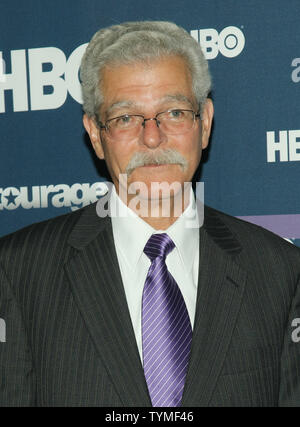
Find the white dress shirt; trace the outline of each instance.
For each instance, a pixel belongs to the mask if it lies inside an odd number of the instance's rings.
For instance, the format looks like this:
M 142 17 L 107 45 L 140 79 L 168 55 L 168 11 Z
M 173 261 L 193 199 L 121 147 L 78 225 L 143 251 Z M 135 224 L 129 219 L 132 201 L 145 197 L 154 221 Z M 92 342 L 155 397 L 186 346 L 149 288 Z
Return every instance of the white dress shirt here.
M 191 218 L 195 218 L 193 224 L 198 220 L 198 216 L 193 192 L 191 187 L 189 205 L 173 224 L 167 230 L 157 230 L 153 228 L 123 203 L 113 186 L 110 201 L 113 235 L 123 283 L 132 323 L 140 356 L 142 362 L 142 339 L 141 320 L 142 298 L 143 289 L 147 274 L 151 263 L 148 257 L 144 254 L 143 250 L 150 236 L 155 233 L 167 233 L 176 246 L 166 258 L 166 265 L 179 286 L 187 307 L 192 327 L 194 322 L 198 281 L 199 257 L 199 228 L 187 226 Z

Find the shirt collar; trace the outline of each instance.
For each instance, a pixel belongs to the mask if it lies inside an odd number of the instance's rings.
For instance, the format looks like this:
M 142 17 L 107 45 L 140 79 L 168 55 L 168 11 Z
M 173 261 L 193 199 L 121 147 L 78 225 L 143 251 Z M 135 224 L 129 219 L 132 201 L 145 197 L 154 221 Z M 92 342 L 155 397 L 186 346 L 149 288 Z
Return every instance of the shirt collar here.
M 195 224 L 192 228 L 190 225 L 191 218 L 195 218 L 198 222 L 198 213 L 196 207 L 194 194 L 191 187 L 190 192 L 190 199 L 189 204 L 185 210 L 171 226 L 165 230 L 157 230 L 152 227 L 142 219 L 134 212 L 121 200 L 113 186 L 110 197 L 110 208 L 114 238 L 116 246 L 122 253 L 128 265 L 134 270 L 136 267 L 140 257 L 147 242 L 151 235 L 155 233 L 167 233 L 174 242 L 184 266 L 189 273 L 192 267 L 197 246 L 199 243 L 199 232 L 195 233 Z

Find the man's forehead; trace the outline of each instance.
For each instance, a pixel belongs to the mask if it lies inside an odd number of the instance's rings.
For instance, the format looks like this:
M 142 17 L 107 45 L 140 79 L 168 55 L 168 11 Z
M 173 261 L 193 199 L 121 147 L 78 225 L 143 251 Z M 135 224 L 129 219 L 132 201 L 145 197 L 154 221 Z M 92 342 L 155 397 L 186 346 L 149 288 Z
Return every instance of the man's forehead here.
M 182 104 L 188 108 L 196 106 L 191 75 L 185 59 L 179 56 L 166 56 L 168 57 L 158 58 L 145 64 L 144 62 L 135 62 L 127 64 L 120 64 L 108 65 L 102 69 L 100 82 L 103 102 L 101 108 L 101 114 L 113 115 L 123 109 L 139 110 L 156 108 L 161 111 L 165 109 L 164 104 L 171 103 L 171 104 L 178 103 Z

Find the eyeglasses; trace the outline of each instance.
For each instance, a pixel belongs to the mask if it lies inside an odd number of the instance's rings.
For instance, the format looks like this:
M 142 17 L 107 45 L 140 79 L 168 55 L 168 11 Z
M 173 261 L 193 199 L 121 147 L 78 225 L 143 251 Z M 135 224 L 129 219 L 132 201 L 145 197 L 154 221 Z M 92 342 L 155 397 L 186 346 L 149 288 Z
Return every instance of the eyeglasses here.
M 194 128 L 195 120 L 200 117 L 200 113 L 197 113 L 192 110 L 182 109 L 171 109 L 157 114 L 152 118 L 146 118 L 142 115 L 136 115 L 126 114 L 107 120 L 104 124 L 100 121 L 97 122 L 101 130 L 103 128 L 112 139 L 125 138 L 136 138 L 144 127 L 145 128 L 146 121 L 150 121 L 155 120 L 157 126 L 163 133 L 173 135 L 183 134 Z

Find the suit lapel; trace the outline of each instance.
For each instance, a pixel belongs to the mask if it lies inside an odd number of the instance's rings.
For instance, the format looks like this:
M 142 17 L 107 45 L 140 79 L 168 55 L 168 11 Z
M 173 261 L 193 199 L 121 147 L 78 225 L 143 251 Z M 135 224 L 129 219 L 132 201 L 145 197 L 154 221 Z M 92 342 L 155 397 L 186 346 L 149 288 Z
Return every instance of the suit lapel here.
M 72 246 L 77 248 L 76 255 L 66 263 L 65 267 L 75 299 L 79 307 L 95 346 L 124 406 L 151 406 L 150 400 L 138 351 L 128 308 L 114 245 L 110 218 L 101 219 L 96 216 L 95 205 L 91 206 L 83 214 L 70 237 L 69 241 Z
M 247 273 L 235 262 L 234 258 L 242 249 L 238 242 L 226 226 L 212 210 L 206 208 L 204 225 L 200 230 L 200 256 L 197 301 L 191 355 L 183 398 L 182 406 L 208 406 L 228 349 L 241 303 Z

